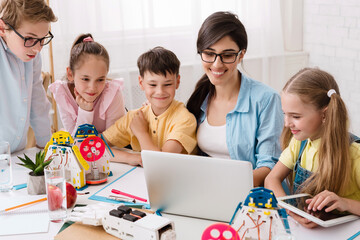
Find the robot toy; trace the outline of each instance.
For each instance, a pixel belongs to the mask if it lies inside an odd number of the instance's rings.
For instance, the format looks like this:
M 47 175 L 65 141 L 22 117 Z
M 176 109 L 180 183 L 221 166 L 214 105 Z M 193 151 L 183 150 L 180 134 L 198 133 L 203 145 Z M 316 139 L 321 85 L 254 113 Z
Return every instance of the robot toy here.
M 59 131 L 54 133 L 45 148 L 46 154 L 46 158 L 53 157 L 52 162 L 48 165 L 55 167 L 61 165 L 65 167 L 65 175 L 66 181 L 72 184 L 76 188 L 81 188 L 86 185 L 85 175 L 85 171 L 89 169 L 89 165 L 82 156 L 80 152 L 78 147 L 74 144 L 74 140 L 68 132 L 63 131 Z
M 86 184 L 98 184 L 106 182 L 109 174 L 110 176 L 110 163 L 111 155 L 113 156 L 111 150 L 103 137 L 98 137 L 99 133 L 93 125 L 89 124 L 84 124 L 79 126 L 74 137 L 75 137 L 75 145 L 79 147 L 80 152 L 83 157 L 88 163 L 90 167 L 86 172 Z

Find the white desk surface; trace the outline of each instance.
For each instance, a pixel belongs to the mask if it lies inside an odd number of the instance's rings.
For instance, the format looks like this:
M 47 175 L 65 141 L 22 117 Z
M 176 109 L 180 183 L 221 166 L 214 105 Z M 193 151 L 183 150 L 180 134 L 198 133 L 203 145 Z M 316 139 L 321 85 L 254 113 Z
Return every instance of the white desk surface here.
M 347 239 L 352 236 L 360 230 L 360 220 L 359 220 L 328 228 L 319 227 L 314 229 L 307 229 L 298 224 L 293 220 L 289 218 L 292 233 L 295 237 L 296 240 L 306 239 L 307 240 L 323 239 L 330 240 Z M 215 222 L 212 221 L 199 219 L 179 216 L 174 215 L 164 214 L 164 216 L 174 221 L 177 237 L 178 240 L 192 240 L 201 239 L 202 232 L 209 226 Z M 0 236 L 0 240 L 19 240 L 26 239 L 47 240 L 52 239 L 57 234 L 63 223 L 52 223 L 51 221 L 48 233 L 6 236 Z M 99 202 L 87 199 L 105 185 L 89 186 L 85 191 L 91 192 L 87 195 L 78 195 L 76 204 L 86 204 L 97 203 Z M 26 169 L 16 164 L 13 165 L 14 181 L 14 185 L 25 183 L 27 178 Z M 111 169 L 113 173 L 113 177 L 108 180 L 113 181 L 119 176 L 131 169 L 133 166 L 117 163 L 111 163 Z M 6 197 L 11 197 L 27 195 L 27 189 L 25 188 L 20 190 L 3 193 L 0 192 L 0 199 Z M 39 149 L 33 148 L 22 151 L 30 156 L 33 156 Z M 20 161 L 12 153 L 12 160 L 18 162 Z M 360 237 L 354 239 L 360 239 Z

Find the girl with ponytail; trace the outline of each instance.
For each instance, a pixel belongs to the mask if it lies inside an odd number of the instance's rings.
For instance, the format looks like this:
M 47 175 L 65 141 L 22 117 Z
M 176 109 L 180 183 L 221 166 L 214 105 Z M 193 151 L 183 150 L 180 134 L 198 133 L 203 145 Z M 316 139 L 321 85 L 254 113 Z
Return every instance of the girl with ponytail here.
M 81 34 L 75 41 L 71 49 L 69 65 L 67 68 L 67 81 L 57 81 L 49 86 L 49 88 L 55 98 L 65 130 L 74 136 L 78 126 L 86 123 L 94 125 L 98 132 L 101 133 L 111 126 L 114 122 L 125 114 L 124 100 L 122 94 L 122 82 L 116 80 L 108 81 L 107 76 L 109 69 L 109 56 L 107 50 L 99 43 L 94 41 L 91 34 Z
M 348 133 L 349 121 L 346 107 L 341 97 L 337 83 L 331 75 L 321 70 L 314 68 L 305 68 L 293 76 L 285 85 L 281 95 L 281 99 L 285 123 L 281 138 L 281 143 L 284 150 L 280 156 L 279 161 L 267 177 L 265 181 L 265 187 L 272 189 L 277 197 L 286 195 L 280 183 L 288 176 L 293 193 L 307 193 L 315 197 L 306 201 L 309 210 L 318 211 L 325 209 L 326 213 L 333 210 L 346 211 L 360 215 L 360 144 L 353 142 Z M 293 213 L 289 213 L 304 226 L 310 228 L 318 225 Z

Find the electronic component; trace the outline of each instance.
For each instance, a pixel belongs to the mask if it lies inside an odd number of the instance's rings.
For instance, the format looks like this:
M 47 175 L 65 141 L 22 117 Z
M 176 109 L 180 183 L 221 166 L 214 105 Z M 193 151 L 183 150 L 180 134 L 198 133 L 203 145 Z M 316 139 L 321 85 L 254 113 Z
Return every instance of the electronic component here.
M 163 217 L 153 214 L 146 213 L 138 210 L 133 210 L 127 206 L 121 205 L 117 207 L 114 205 L 94 204 L 96 205 L 89 205 L 85 207 L 75 207 L 66 221 L 72 221 L 81 222 L 84 224 L 92 225 L 96 226 L 103 225 L 104 230 L 108 233 L 123 240 L 132 240 L 136 239 L 147 240 L 176 240 L 176 235 L 173 221 Z
M 136 210 L 132 211 L 132 209 L 125 206 L 121 206 L 114 210 L 124 213 L 114 217 L 114 214 L 111 214 L 112 210 L 103 219 L 102 223 L 104 228 L 106 232 L 119 238 L 125 240 L 131 239 L 154 240 L 172 240 L 176 239 L 176 236 L 173 222 L 166 218 L 153 214 L 147 214 L 143 212 Z
M 258 239 L 271 239 L 279 235 L 290 235 L 291 234 L 285 209 L 279 209 L 277 205 L 277 201 L 272 191 L 262 187 L 252 189 L 244 202 L 243 206 L 235 212 L 233 218 L 235 220 L 230 222 L 232 227 L 238 232 L 241 239 Z
M 277 201 L 272 191 L 262 187 L 259 187 L 251 190 L 243 204 L 240 202 L 230 222 L 231 225 L 223 223 L 217 223 L 210 226 L 203 232 L 202 240 L 214 239 L 212 240 L 229 239 L 237 240 L 242 239 L 252 240 L 263 239 L 272 239 L 276 236 L 284 236 L 291 237 L 287 216 L 285 209 L 279 209 L 277 206 Z

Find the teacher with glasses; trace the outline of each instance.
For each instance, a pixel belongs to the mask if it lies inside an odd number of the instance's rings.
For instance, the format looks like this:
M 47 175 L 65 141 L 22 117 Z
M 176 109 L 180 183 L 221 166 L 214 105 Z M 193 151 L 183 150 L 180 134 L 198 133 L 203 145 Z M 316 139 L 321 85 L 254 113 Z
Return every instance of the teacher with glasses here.
M 277 161 L 281 152 L 280 148 L 279 139 L 283 126 L 283 116 L 281 108 L 280 96 L 271 88 L 244 75 L 237 67 L 243 60 L 247 47 L 247 34 L 243 25 L 235 15 L 229 12 L 216 12 L 209 16 L 203 23 L 198 34 L 197 49 L 202 61 L 202 66 L 205 73 L 197 83 L 195 89 L 187 103 L 188 110 L 194 114 L 198 123 L 197 136 L 198 146 L 200 153 L 214 157 L 248 161 L 252 163 L 253 169 L 254 186 L 263 186 L 265 178 Z

